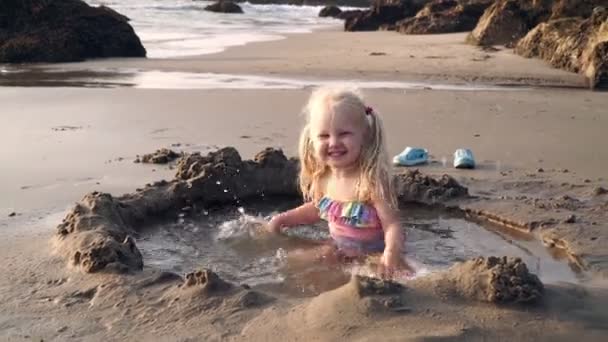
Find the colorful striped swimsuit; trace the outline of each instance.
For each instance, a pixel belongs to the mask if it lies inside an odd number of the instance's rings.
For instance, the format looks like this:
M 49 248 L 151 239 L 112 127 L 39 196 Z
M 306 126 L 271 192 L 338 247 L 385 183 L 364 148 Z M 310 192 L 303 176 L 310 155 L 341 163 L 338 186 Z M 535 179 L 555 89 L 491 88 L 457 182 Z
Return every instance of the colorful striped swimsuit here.
M 349 254 L 364 254 L 372 252 L 382 252 L 385 246 L 384 239 L 384 232 L 376 210 L 373 206 L 357 201 L 342 202 L 333 200 L 325 196 L 319 201 L 317 206 L 319 210 L 320 217 L 328 222 L 331 236 L 338 249 Z

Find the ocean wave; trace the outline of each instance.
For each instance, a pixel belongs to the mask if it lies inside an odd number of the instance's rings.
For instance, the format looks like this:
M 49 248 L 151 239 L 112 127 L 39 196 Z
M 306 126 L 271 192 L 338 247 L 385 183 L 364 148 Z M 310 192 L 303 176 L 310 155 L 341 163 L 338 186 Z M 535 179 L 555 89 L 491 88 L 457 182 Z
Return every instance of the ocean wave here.
M 337 20 L 317 17 L 320 6 L 301 6 L 278 4 L 269 4 L 259 5 L 246 2 L 238 4 L 244 9 L 244 14 L 232 14 L 214 13 L 202 10 L 213 1 L 171 0 L 114 0 L 110 1 L 88 0 L 91 5 L 106 5 L 131 18 L 131 23 L 148 52 L 148 57 L 157 58 L 184 57 L 219 52 L 230 46 L 235 46 L 253 42 L 279 39 L 286 34 L 310 32 L 317 29 L 340 24 Z

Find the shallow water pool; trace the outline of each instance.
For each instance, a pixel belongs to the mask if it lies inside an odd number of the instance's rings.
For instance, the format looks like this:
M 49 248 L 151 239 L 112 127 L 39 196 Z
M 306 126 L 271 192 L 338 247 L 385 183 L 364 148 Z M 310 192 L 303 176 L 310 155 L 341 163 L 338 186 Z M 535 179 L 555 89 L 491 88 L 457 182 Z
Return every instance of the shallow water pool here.
M 154 224 L 144 231 L 137 241 L 144 257 L 145 265 L 179 273 L 189 272 L 198 268 L 210 268 L 225 279 L 236 283 L 267 288 L 292 295 L 313 295 L 339 286 L 345 283 L 352 273 L 373 274 L 374 270 L 360 265 L 338 265 L 316 261 L 294 262 L 288 255 L 309 255 L 329 237 L 326 224 L 322 222 L 313 226 L 304 226 L 290 229 L 287 235 L 278 236 L 265 233 L 263 225 L 268 216 L 274 212 L 297 206 L 293 199 L 268 203 L 203 210 L 193 214 L 183 213 L 172 219 Z M 422 274 L 449 267 L 452 263 L 480 256 L 510 256 L 523 258 L 532 273 L 538 274 L 544 283 L 581 281 L 582 275 L 571 269 L 565 259 L 551 253 L 531 235 L 511 232 L 491 225 L 482 225 L 466 219 L 461 215 L 427 207 L 415 205 L 404 207 L 401 212 L 402 227 L 407 232 L 406 253 L 407 260 Z

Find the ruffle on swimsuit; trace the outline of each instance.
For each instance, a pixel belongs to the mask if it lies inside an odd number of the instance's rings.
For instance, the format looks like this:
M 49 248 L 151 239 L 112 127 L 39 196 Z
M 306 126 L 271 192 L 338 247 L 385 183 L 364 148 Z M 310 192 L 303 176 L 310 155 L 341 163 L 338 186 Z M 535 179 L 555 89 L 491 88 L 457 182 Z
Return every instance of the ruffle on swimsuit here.
M 374 207 L 364 203 L 356 201 L 343 202 L 330 199 L 326 195 L 318 202 L 318 207 L 321 218 L 329 222 L 333 222 L 343 226 L 347 226 L 360 229 L 371 228 L 381 229 L 380 221 L 376 210 Z

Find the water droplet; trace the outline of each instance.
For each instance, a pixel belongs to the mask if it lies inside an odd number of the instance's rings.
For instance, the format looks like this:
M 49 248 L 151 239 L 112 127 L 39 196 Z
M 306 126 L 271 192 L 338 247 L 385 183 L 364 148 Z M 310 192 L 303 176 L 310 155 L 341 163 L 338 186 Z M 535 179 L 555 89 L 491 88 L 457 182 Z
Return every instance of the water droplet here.
M 278 248 L 276 254 L 276 258 L 281 261 L 286 259 L 287 257 L 287 252 L 282 248 Z
M 221 181 L 216 181 L 216 184 L 219 185 L 221 184 Z
M 209 212 L 206 210 L 204 210 L 203 213 L 205 216 L 209 215 Z
M 238 210 L 241 214 L 245 214 L 245 211 L 243 207 L 239 207 Z
M 224 189 L 223 192 L 226 193 L 229 191 L 226 189 Z

